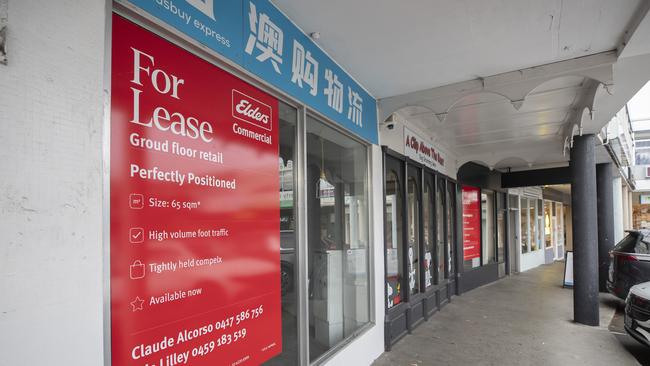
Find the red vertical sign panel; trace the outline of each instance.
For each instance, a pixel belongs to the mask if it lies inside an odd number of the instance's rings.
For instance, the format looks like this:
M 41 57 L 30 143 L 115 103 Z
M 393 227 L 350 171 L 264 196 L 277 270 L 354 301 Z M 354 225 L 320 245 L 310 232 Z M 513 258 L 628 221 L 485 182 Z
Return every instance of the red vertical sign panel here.
M 281 352 L 280 263 L 279 250 L 278 101 L 248 84 L 118 16 L 113 15 L 110 194 L 111 246 L 111 344 L 112 365 L 166 366 L 258 364 Z
M 463 223 L 463 256 L 464 260 L 470 260 L 474 258 L 479 258 L 481 254 L 480 237 L 481 230 L 480 207 L 480 189 L 475 187 L 463 186 L 462 191 Z

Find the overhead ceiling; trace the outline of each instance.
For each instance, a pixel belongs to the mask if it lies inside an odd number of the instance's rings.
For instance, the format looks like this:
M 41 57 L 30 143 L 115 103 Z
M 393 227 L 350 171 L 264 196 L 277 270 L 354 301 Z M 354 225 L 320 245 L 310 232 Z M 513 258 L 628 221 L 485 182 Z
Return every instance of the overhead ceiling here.
M 580 133 L 597 133 L 650 77 L 650 34 L 640 34 L 650 30 L 649 0 L 426 0 L 394 1 L 384 0 L 326 1 L 304 0 L 271 0 L 307 33 L 320 32 L 317 43 L 356 78 L 379 102 L 380 122 L 395 113 L 429 133 L 436 144 L 457 155 L 459 166 L 468 161 L 475 161 L 491 168 L 519 170 L 568 164 L 567 145 L 574 135 Z M 600 162 L 610 158 L 605 150 L 599 146 L 596 157 Z M 380 134 L 396 132 L 381 128 Z
M 381 98 L 477 78 L 615 49 L 622 38 L 624 29 L 642 0 L 414 0 L 406 1 L 384 0 L 272 0 L 276 5 L 307 33 L 319 32 L 321 36 L 316 42 L 365 86 L 374 97 Z
M 509 100 L 500 95 L 489 93 L 477 93 L 462 99 L 450 110 L 443 123 L 438 122 L 429 110 L 421 107 L 413 106 L 402 108 L 398 112 L 403 118 L 424 128 L 429 128 L 438 139 L 437 143 L 452 151 L 457 155 L 466 157 L 466 161 L 475 161 L 495 169 L 547 165 L 566 159 L 562 141 L 563 132 L 568 120 L 573 114 L 572 106 L 575 102 L 577 96 L 587 88 L 584 77 L 568 76 L 549 81 L 541 85 L 528 95 L 524 104 L 518 110 L 514 108 Z M 499 153 L 506 149 L 512 151 L 506 155 Z M 496 151 L 495 146 L 501 147 Z

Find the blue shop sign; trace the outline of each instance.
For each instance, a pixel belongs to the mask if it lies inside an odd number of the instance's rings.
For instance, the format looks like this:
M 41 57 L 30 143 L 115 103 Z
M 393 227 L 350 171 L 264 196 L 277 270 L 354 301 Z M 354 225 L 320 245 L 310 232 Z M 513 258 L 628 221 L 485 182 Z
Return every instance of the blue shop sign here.
M 133 4 L 211 49 L 230 59 L 261 78 L 336 122 L 350 131 L 372 143 L 377 143 L 377 123 L 376 100 L 371 96 L 268 0 L 127 0 Z

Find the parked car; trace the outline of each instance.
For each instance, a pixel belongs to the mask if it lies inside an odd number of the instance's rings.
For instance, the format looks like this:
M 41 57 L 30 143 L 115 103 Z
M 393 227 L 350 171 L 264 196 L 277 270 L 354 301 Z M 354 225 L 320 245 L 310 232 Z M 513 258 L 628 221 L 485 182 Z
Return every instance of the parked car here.
M 281 230 L 280 252 L 281 262 L 281 294 L 283 298 L 294 291 L 294 270 L 296 258 L 295 257 L 295 235 L 293 230 Z
M 638 341 L 647 346 L 650 347 L 650 282 L 646 282 L 641 284 L 633 286 L 630 290 L 626 300 L 625 315 L 625 329 L 630 335 Z
M 607 282 L 607 287 L 608 291 L 620 298 L 625 300 L 631 287 L 644 282 L 650 281 L 650 230 L 641 230 L 637 231 L 630 231 L 627 236 L 618 243 L 610 252 L 610 259 L 609 274 Z

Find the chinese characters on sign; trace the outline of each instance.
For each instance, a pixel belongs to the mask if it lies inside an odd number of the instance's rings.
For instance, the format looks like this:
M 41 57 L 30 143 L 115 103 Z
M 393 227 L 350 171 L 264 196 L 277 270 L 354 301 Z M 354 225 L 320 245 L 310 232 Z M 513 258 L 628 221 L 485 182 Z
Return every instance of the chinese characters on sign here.
M 264 13 L 258 15 L 255 4 L 251 2 L 249 15 L 250 23 L 250 33 L 245 50 L 246 54 L 253 55 L 254 49 L 257 48 L 259 52 L 256 58 L 259 62 L 264 62 L 269 61 L 277 73 L 281 73 L 279 64 L 282 64 L 283 42 L 284 35 L 282 30 L 274 23 L 270 20 L 268 15 Z
M 292 77 L 291 82 L 296 83 L 301 89 L 303 86 L 303 81 L 311 88 L 310 93 L 311 95 L 316 96 L 318 92 L 318 62 L 312 57 L 311 52 L 305 50 L 303 46 L 299 42 L 294 40 L 292 71 Z
M 324 90 L 324 94 L 327 95 L 327 105 L 339 113 L 342 113 L 343 109 L 343 87 L 342 83 L 338 80 L 338 76 L 334 74 L 332 70 L 328 69 L 325 72 L 325 78 L 327 81 L 328 85 Z
M 268 82 L 361 137 L 372 143 L 377 143 L 377 121 L 376 100 L 327 55 L 268 0 L 233 0 L 221 2 L 210 0 L 185 0 L 176 2 L 143 0 L 124 0 L 132 3 L 145 10 L 201 43 L 227 57 Z
M 280 269 L 280 233 L 278 153 L 278 101 L 237 78 L 114 14 L 112 32 L 110 211 L 111 359 L 114 366 L 146 366 L 260 364 L 282 352 Z
M 301 41 L 294 37 L 291 47 L 290 82 L 301 91 L 306 91 L 310 97 L 315 97 L 327 99 L 327 105 L 331 113 L 336 113 L 354 126 L 363 127 L 363 104 L 364 100 L 357 85 L 347 85 L 347 110 L 344 114 L 344 85 L 331 68 L 325 68 L 323 74 L 319 73 L 319 59 L 326 59 L 325 55 L 318 57 L 313 53 L 319 49 L 312 46 L 310 51 L 311 41 Z M 284 23 L 282 27 L 265 11 L 260 11 L 253 1 L 250 0 L 248 17 L 250 33 L 244 53 L 255 57 L 255 61 L 263 64 L 270 63 L 277 74 L 282 75 L 283 53 L 283 46 L 285 42 L 285 33 L 282 29 L 291 26 Z M 267 10 L 275 10 L 273 17 L 288 23 L 285 18 L 280 16 L 276 8 L 268 8 L 268 2 L 256 1 L 267 5 Z M 328 82 L 328 87 L 319 95 L 318 85 L 321 78 Z
M 362 119 L 363 105 L 362 107 L 363 100 L 358 93 L 353 91 L 352 88 L 348 87 L 348 97 L 349 101 L 348 118 L 350 120 L 355 124 L 362 127 Z
M 216 20 L 214 14 L 214 0 L 187 0 L 188 3 L 193 6 L 198 10 L 205 14 L 207 16 L 214 20 Z

